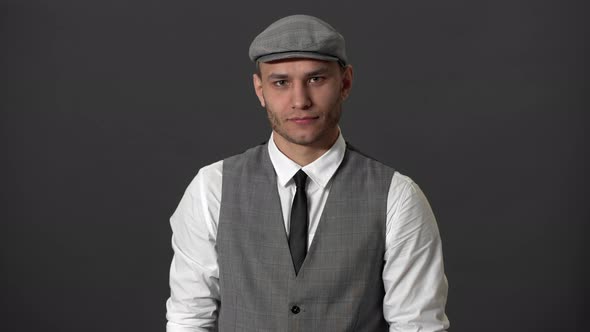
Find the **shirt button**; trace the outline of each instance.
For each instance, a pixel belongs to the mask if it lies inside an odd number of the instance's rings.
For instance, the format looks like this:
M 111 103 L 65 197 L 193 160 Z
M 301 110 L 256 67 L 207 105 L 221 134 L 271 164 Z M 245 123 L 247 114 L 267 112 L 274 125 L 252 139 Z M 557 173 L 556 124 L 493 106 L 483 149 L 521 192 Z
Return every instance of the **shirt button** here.
M 299 307 L 295 305 L 291 307 L 291 312 L 294 314 L 298 314 L 300 311 L 300 307 Z

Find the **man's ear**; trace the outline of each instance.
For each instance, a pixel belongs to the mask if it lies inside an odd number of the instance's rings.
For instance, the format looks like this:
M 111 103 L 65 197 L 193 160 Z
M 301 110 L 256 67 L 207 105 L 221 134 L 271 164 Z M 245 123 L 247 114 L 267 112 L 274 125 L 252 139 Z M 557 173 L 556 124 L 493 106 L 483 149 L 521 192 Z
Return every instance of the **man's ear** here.
M 351 65 L 345 65 L 347 66 L 343 69 L 342 76 L 342 81 L 341 96 L 342 100 L 346 100 L 348 97 L 350 93 L 352 87 L 353 77 L 353 69 Z
M 262 107 L 265 107 L 265 103 L 262 90 L 262 81 L 260 77 L 256 72 L 254 75 L 253 73 L 253 83 L 255 91 L 256 94 Z

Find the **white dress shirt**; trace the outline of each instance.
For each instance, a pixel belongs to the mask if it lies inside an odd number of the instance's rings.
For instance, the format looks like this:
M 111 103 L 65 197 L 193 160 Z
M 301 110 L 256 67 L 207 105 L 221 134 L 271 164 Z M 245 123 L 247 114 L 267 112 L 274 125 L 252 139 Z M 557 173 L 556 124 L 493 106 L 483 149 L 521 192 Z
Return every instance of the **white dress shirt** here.
M 385 290 L 383 309 L 384 318 L 390 324 L 390 332 L 436 332 L 445 331 L 449 325 L 445 312 L 448 285 L 444 273 L 441 243 L 436 221 L 426 198 L 417 185 L 408 177 L 395 172 L 392 178 L 387 199 L 386 250 L 383 258 L 385 262 L 382 276 Z M 215 246 L 221 199 L 223 160 L 201 168 L 188 187 L 170 221 L 173 232 L 172 243 L 174 254 L 170 271 L 170 281 L 171 295 L 167 302 L 167 332 L 215 331 L 217 310 L 220 303 L 219 270 Z M 290 211 L 296 188 L 292 178 L 299 169 L 303 169 L 308 175 L 306 190 L 309 212 L 309 228 L 308 247 L 312 242 L 331 187 L 331 179 L 343 159 L 346 147 L 342 134 L 328 151 L 315 161 L 303 167 L 292 161 L 277 148 L 272 135 L 267 145 L 271 161 L 277 176 L 277 186 L 284 218 L 285 232 L 289 231 Z

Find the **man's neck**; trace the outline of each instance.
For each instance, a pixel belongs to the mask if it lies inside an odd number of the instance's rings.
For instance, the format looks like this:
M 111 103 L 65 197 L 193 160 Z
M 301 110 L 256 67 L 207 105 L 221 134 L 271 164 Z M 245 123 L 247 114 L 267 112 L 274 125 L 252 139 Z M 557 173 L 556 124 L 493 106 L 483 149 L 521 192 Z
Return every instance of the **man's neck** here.
M 273 135 L 273 140 L 278 149 L 287 157 L 302 167 L 307 165 L 318 159 L 332 147 L 338 138 L 340 133 L 338 129 L 333 136 L 327 143 L 315 145 L 314 144 L 306 145 L 295 144 L 286 140 L 274 131 Z

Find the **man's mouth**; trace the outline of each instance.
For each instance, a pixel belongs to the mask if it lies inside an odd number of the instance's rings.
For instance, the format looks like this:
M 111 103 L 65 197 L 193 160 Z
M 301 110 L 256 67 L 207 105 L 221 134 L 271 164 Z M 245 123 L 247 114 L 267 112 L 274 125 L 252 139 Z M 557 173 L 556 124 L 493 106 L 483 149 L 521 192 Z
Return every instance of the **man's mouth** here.
M 307 116 L 303 117 L 294 117 L 289 119 L 289 120 L 298 124 L 308 124 L 313 122 L 318 119 L 319 119 L 319 116 Z

